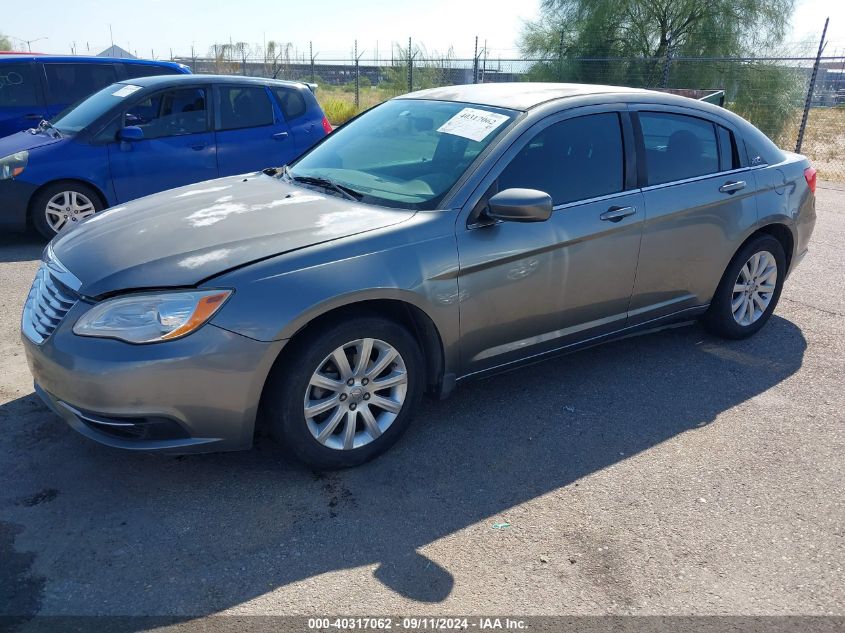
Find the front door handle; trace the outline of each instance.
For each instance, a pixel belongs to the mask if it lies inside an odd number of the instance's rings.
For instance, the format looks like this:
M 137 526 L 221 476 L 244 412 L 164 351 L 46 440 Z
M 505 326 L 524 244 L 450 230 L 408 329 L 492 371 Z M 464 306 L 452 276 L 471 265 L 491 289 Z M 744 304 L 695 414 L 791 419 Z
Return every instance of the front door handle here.
M 278 141 L 287 139 L 289 135 L 287 132 L 280 132 L 272 135 L 273 139 Z
M 192 150 L 199 151 L 206 148 L 207 147 L 207 143 L 198 143 L 190 146 Z
M 718 188 L 720 192 L 725 193 L 732 194 L 745 188 L 747 183 L 744 181 L 728 181 Z
M 622 207 L 618 207 L 614 206 L 609 209 L 600 215 L 600 219 L 604 221 L 617 222 L 621 221 L 624 218 L 632 215 L 637 212 L 636 208 L 632 206 Z
M 40 114 L 26 114 L 25 116 L 24 114 L 24 119 L 31 120 L 41 120 L 45 117 Z

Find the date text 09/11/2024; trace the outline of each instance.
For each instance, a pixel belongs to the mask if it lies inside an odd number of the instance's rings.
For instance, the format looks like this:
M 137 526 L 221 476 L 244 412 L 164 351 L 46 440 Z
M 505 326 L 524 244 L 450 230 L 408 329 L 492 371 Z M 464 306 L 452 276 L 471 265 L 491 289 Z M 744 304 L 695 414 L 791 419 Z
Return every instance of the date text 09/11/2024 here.
M 527 629 L 527 623 L 521 619 L 494 617 L 478 617 L 474 618 L 458 617 L 425 617 L 418 616 L 397 618 L 387 617 L 352 617 L 330 618 L 309 618 L 307 625 L 309 630 L 389 630 L 393 629 L 402 630 L 465 630 L 469 629 L 486 630 L 518 631 Z

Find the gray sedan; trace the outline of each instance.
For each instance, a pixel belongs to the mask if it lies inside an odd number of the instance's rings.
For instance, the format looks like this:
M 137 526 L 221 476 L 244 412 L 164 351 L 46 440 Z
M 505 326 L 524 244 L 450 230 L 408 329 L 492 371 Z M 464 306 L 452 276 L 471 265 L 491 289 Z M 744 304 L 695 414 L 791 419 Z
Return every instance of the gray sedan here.
M 337 130 L 291 165 L 168 191 L 99 213 L 48 245 L 21 319 L 26 352 L 39 396 L 77 431 L 109 446 L 180 453 L 248 448 L 259 429 L 271 433 L 291 455 L 316 468 L 337 468 L 360 464 L 389 448 L 408 426 L 423 392 L 444 398 L 462 381 L 623 336 L 697 318 L 719 337 L 742 338 L 756 333 L 773 313 L 787 275 L 804 256 L 815 221 L 815 172 L 803 156 L 782 151 L 751 124 L 724 109 L 676 96 L 615 87 L 521 83 L 448 87 L 418 92 L 382 104 Z

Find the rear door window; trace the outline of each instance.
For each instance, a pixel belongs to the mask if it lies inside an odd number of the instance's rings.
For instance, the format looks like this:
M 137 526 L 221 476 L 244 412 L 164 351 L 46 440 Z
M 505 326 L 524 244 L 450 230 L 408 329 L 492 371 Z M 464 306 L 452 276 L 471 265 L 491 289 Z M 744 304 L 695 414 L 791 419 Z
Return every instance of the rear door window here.
M 717 129 L 719 150 L 719 165 L 721 171 L 727 171 L 740 168 L 740 164 L 738 152 L 734 136 L 731 131 L 724 127 L 716 125 Z
M 274 121 L 273 107 L 264 86 L 223 86 L 218 87 L 217 93 L 218 99 L 217 104 L 218 130 L 228 130 L 272 125 Z
M 670 113 L 640 112 L 639 118 L 643 139 L 648 177 L 648 185 L 656 185 L 720 172 L 720 158 L 716 134 L 716 127 L 712 122 L 696 117 Z
M 37 79 L 31 64 L 0 64 L 0 108 L 33 108 L 39 106 Z
M 305 100 L 301 93 L 297 90 L 293 88 L 283 87 L 277 87 L 272 89 L 286 120 L 289 121 L 305 114 L 307 107 Z
M 510 188 L 524 188 L 540 190 L 551 195 L 554 205 L 558 205 L 613 194 L 624 190 L 624 165 L 622 133 L 619 117 L 617 113 L 603 113 L 564 120 L 550 126 L 536 135 L 512 161 L 501 174 L 498 181 L 498 191 Z
M 92 63 L 88 64 L 76 63 L 44 63 L 52 103 L 64 105 L 76 103 L 104 87 L 117 81 L 116 69 L 112 63 Z

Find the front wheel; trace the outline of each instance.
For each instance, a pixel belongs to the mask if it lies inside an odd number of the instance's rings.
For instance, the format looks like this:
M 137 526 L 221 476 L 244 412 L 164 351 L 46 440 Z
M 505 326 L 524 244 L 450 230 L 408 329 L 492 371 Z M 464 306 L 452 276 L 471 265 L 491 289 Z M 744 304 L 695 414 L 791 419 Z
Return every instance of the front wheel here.
M 317 469 L 334 469 L 354 466 L 370 460 L 390 448 L 406 429 L 419 402 L 424 383 L 422 354 L 416 340 L 400 325 L 379 317 L 357 317 L 335 324 L 291 344 L 283 359 L 275 368 L 265 391 L 263 404 L 272 436 L 299 461 Z
M 81 183 L 73 182 L 58 182 L 44 188 L 35 196 L 32 202 L 31 213 L 32 223 L 39 233 L 50 240 L 61 231 L 74 227 L 83 220 L 102 210 L 104 206 L 98 194 L 90 187 Z
M 761 235 L 748 243 L 736 254 L 726 270 L 707 312 L 702 319 L 703 324 L 713 333 L 726 338 L 737 339 L 747 338 L 757 332 L 767 322 L 777 305 L 782 289 L 786 273 L 786 260 L 782 244 L 772 236 Z

